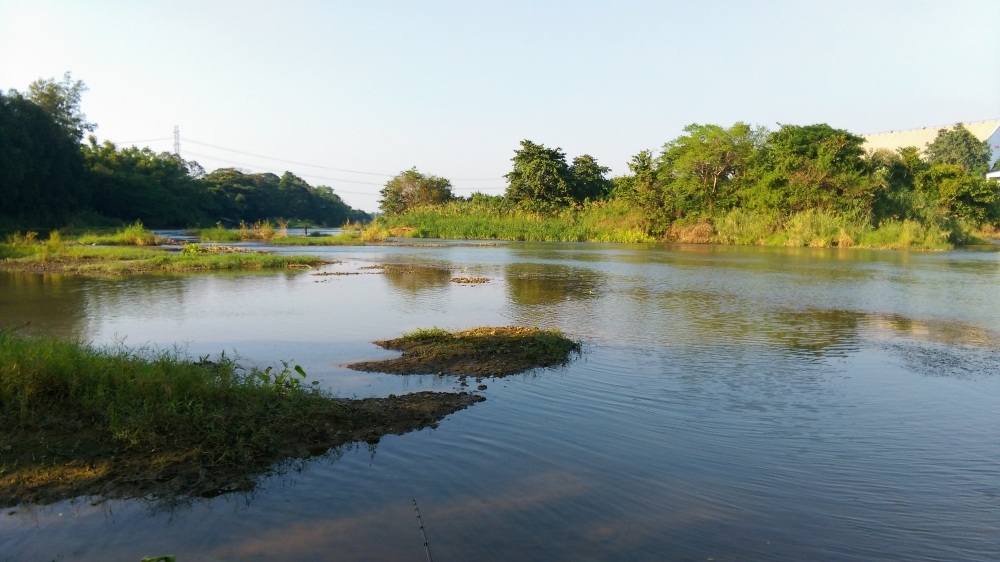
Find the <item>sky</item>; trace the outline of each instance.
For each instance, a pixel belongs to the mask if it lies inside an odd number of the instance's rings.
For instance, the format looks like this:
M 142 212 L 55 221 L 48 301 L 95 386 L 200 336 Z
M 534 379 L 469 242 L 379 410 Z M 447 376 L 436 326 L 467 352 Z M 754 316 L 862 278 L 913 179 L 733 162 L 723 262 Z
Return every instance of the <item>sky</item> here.
M 449 179 L 458 195 L 503 193 L 512 158 L 522 139 L 562 149 L 568 160 L 589 153 L 614 176 L 624 174 L 631 156 L 645 149 L 657 151 L 692 123 L 728 126 L 740 121 L 774 130 L 781 124 L 826 124 L 861 134 L 1000 118 L 1000 1 L 996 0 L 544 1 L 471 2 L 467 0 L 376 1 L 216 1 L 0 0 L 0 90 L 24 91 L 38 78 L 60 78 L 68 71 L 88 86 L 81 105 L 99 140 L 172 152 L 175 126 L 180 130 L 181 157 L 199 162 L 207 171 L 230 166 L 253 172 L 295 173 L 313 185 L 330 185 L 351 207 L 377 212 L 380 188 L 393 176 L 410 168 Z

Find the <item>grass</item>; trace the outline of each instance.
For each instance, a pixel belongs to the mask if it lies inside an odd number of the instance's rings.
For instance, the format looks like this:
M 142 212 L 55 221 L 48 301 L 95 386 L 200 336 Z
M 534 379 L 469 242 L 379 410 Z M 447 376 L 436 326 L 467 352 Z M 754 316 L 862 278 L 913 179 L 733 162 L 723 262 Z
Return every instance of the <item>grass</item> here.
M 391 232 L 411 237 L 477 240 L 605 242 L 651 242 L 655 240 L 646 233 L 646 221 L 630 211 L 625 203 L 618 201 L 589 203 L 579 210 L 569 209 L 558 215 L 545 215 L 495 205 L 464 201 L 456 201 L 441 206 L 416 208 L 399 215 L 382 217 L 378 225 Z
M 526 241 L 575 241 L 629 243 L 671 242 L 806 247 L 844 247 L 937 250 L 953 248 L 957 244 L 974 243 L 997 233 L 989 228 L 952 221 L 933 220 L 921 222 L 913 220 L 885 221 L 876 228 L 868 217 L 834 213 L 830 211 L 810 210 L 787 215 L 773 211 L 758 211 L 739 208 L 711 215 L 686 217 L 669 225 L 663 238 L 650 235 L 650 223 L 641 210 L 622 200 L 592 202 L 551 215 L 532 213 L 494 202 L 462 201 L 431 207 L 414 208 L 398 215 L 379 217 L 375 226 L 394 236 L 429 238 Z
M 308 387 L 302 369 L 287 362 L 265 368 L 245 367 L 223 353 L 215 361 L 186 359 L 179 352 L 127 348 L 123 344 L 103 349 L 77 342 L 19 336 L 9 330 L 0 334 L 0 505 L 13 505 L 21 501 L 44 502 L 85 494 L 130 497 L 161 493 L 214 494 L 245 485 L 248 475 L 286 457 L 299 456 L 356 439 L 374 441 L 387 432 L 423 426 L 478 400 L 467 395 L 434 393 L 386 399 L 344 400 Z
M 44 244 L 34 242 L 33 237 L 19 235 L 0 245 L 0 268 L 23 272 L 46 273 L 63 273 L 93 275 L 123 275 L 156 272 L 181 272 L 307 268 L 324 263 L 321 258 L 314 256 L 294 256 L 259 253 L 221 253 L 208 251 L 188 252 L 172 252 L 160 249 L 129 247 L 76 246 L 63 244 L 60 240 L 51 238 Z
M 383 361 L 354 363 L 348 366 L 356 370 L 402 374 L 441 374 L 501 377 L 522 372 L 534 368 L 561 365 L 569 361 L 572 354 L 580 351 L 580 344 L 566 338 L 560 331 L 510 326 L 506 327 L 484 327 L 458 332 L 452 332 L 439 328 L 423 329 L 405 334 L 399 338 L 374 342 L 380 347 L 404 352 L 402 357 Z
M 271 244 L 278 246 L 327 246 L 350 245 L 361 245 L 363 242 L 359 234 L 345 232 L 337 235 L 325 236 L 291 236 L 272 240 Z
M 280 222 L 276 226 L 268 220 L 255 222 L 251 224 L 241 221 L 238 229 L 227 229 L 217 222 L 215 227 L 197 230 L 197 235 L 202 241 L 223 242 L 258 241 L 264 241 L 268 242 L 287 237 L 287 222 Z
M 89 232 L 82 235 L 77 238 L 77 243 L 88 245 L 145 246 L 155 246 L 161 244 L 162 239 L 144 227 L 140 220 L 122 229 L 118 229 L 112 234 L 98 234 Z

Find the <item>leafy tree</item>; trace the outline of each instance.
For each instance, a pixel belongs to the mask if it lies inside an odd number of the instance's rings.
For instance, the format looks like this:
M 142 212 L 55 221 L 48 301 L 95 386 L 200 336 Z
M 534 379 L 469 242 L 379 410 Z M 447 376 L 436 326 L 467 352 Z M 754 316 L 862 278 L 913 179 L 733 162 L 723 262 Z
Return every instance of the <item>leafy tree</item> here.
M 57 124 L 74 136 L 78 142 L 82 140 L 87 132 L 91 132 L 96 129 L 96 124 L 89 123 L 80 108 L 82 94 L 88 89 L 81 80 L 73 81 L 70 72 L 66 72 L 61 81 L 57 82 L 54 78 L 37 80 L 29 85 L 26 97 L 54 118 Z
M 528 210 L 540 212 L 551 212 L 568 205 L 572 201 L 571 192 L 571 178 L 570 169 L 566 162 L 566 156 L 559 148 L 551 149 L 524 139 L 520 144 L 521 148 L 514 153 L 512 171 L 505 175 L 508 182 L 506 197 L 519 206 Z
M 1000 184 L 980 176 L 967 173 L 959 164 L 933 164 L 920 178 L 920 187 L 929 197 L 936 200 L 939 206 L 939 212 L 946 218 L 956 218 L 970 220 L 978 224 L 987 223 L 996 223 L 1000 218 Z
M 931 164 L 955 164 L 960 166 L 968 173 L 975 175 L 983 175 L 988 171 L 992 154 L 988 142 L 978 140 L 963 124 L 958 124 L 952 129 L 940 129 L 935 140 L 927 144 L 926 153 L 928 160 Z
M 569 187 L 570 195 L 576 202 L 582 202 L 588 199 L 596 200 L 605 198 L 611 192 L 611 183 L 605 176 L 611 169 L 600 165 L 590 154 L 584 154 L 573 159 L 568 171 L 570 179 Z
M 734 204 L 737 189 L 746 176 L 763 140 L 763 132 L 739 121 L 728 129 L 715 125 L 692 124 L 683 129 L 687 133 L 666 144 L 658 161 L 658 178 L 665 188 L 670 205 L 681 212 L 701 211 L 711 213 L 719 206 L 728 207 Z
M 777 131 L 769 134 L 765 148 L 766 162 L 762 168 L 760 182 L 754 193 L 758 200 L 753 206 L 775 206 L 782 211 L 795 212 L 810 209 L 841 211 L 870 212 L 875 196 L 876 185 L 871 182 L 868 176 L 863 147 L 864 139 L 845 130 L 833 128 L 826 124 L 804 126 L 784 125 Z
M 32 227 L 62 226 L 73 214 L 89 206 L 89 194 L 84 179 L 83 163 L 77 139 L 71 135 L 44 109 L 12 89 L 7 95 L 0 94 L 0 216 L 8 226 L 22 225 Z
M 421 173 L 415 168 L 400 173 L 386 183 L 385 187 L 381 191 L 380 209 L 387 214 L 397 214 L 418 206 L 435 205 L 447 202 L 454 198 L 450 181 L 444 178 L 432 175 L 428 176 Z
M 876 226 L 884 219 L 902 219 L 925 218 L 927 203 L 917 188 L 917 182 L 930 166 L 921 159 L 919 151 L 916 147 L 905 147 L 894 151 L 883 149 L 877 150 L 867 157 L 871 181 L 878 186 L 872 210 L 872 220 Z

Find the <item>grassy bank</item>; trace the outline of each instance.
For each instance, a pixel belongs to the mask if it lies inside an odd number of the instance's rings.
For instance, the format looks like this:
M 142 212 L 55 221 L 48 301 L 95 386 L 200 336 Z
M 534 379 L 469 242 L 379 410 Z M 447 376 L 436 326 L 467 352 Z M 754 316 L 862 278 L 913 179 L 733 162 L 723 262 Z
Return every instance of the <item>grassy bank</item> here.
M 377 225 L 396 235 L 424 238 L 524 241 L 651 242 L 655 239 L 646 234 L 646 221 L 630 212 L 626 205 L 616 201 L 589 203 L 581 210 L 568 210 L 558 215 L 545 215 L 474 202 L 458 201 L 435 207 L 423 207 L 412 209 L 400 215 L 383 216 Z
M 176 353 L 123 347 L 99 348 L 74 342 L 24 337 L 0 330 L 0 505 L 8 506 L 21 502 L 46 502 L 86 494 L 120 497 L 155 495 L 210 495 L 253 485 L 247 479 L 282 458 L 319 453 L 335 445 L 356 440 L 377 441 L 382 434 L 422 427 L 480 399 L 463 394 L 426 393 L 386 399 L 343 400 L 309 388 L 299 367 L 285 363 L 263 369 L 243 366 L 223 354 L 214 361 L 191 361 Z
M 620 199 L 586 204 L 551 216 L 531 213 L 497 204 L 471 201 L 458 201 L 434 207 L 415 208 L 397 215 L 379 217 L 376 226 L 400 237 L 526 241 L 576 241 L 633 243 L 656 242 L 704 243 L 801 247 L 843 247 L 939 250 L 981 241 L 982 235 L 976 225 L 950 220 L 922 222 L 914 220 L 891 220 L 874 227 L 867 217 L 856 217 L 814 210 L 785 215 L 779 213 L 738 209 L 711 216 L 689 217 L 670 224 L 665 231 L 654 236 L 649 229 L 650 222 L 640 211 Z
M 534 368 L 566 364 L 574 352 L 579 352 L 580 344 L 568 339 L 558 330 L 546 330 L 510 326 L 506 327 L 484 327 L 453 333 L 439 328 L 418 330 L 395 339 L 374 342 L 380 347 L 404 352 L 402 357 L 389 360 L 349 364 L 351 369 L 399 374 L 438 374 L 500 377 L 518 373 Z

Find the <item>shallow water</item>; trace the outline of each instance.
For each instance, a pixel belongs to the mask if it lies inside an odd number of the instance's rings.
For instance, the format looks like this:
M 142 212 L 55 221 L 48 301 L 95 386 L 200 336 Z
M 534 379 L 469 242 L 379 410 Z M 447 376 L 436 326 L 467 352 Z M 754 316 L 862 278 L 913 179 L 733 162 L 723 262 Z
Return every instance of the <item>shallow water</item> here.
M 665 247 L 579 244 L 510 244 L 493 247 L 446 244 L 438 246 L 280 249 L 284 252 L 320 253 L 338 262 L 321 270 L 352 274 L 270 273 L 146 277 L 118 280 L 0 275 L 0 322 L 105 344 L 178 348 L 194 357 L 224 351 L 262 365 L 288 359 L 302 365 L 312 379 L 345 397 L 460 388 L 453 378 L 353 373 L 343 363 L 392 355 L 369 343 L 420 327 L 462 328 L 510 324 L 556 327 L 584 343 L 584 355 L 566 367 L 485 382 L 487 401 L 450 416 L 436 428 L 384 439 L 374 448 L 363 445 L 284 467 L 252 493 L 168 506 L 139 501 L 92 502 L 85 498 L 50 506 L 20 506 L 0 514 L 0 560 L 108 560 L 172 553 L 180 560 L 426 559 L 412 503 L 417 498 L 435 560 L 635 560 L 694 559 L 840 560 L 1000 560 L 1000 317 L 1000 252 L 925 253 L 700 246 Z M 484 286 L 450 283 L 452 276 L 487 276 Z M 367 269 L 378 264 L 407 265 L 401 270 Z

